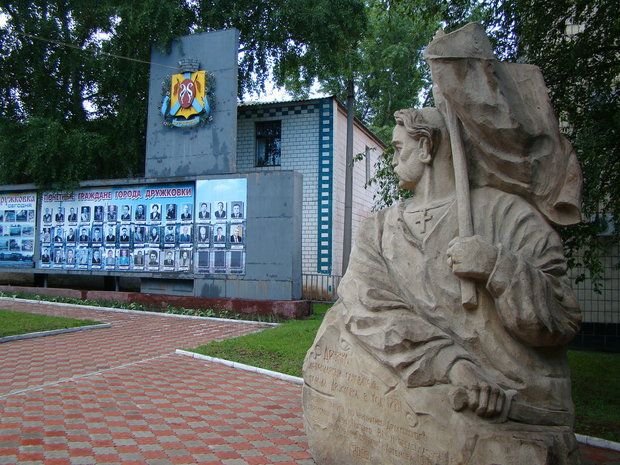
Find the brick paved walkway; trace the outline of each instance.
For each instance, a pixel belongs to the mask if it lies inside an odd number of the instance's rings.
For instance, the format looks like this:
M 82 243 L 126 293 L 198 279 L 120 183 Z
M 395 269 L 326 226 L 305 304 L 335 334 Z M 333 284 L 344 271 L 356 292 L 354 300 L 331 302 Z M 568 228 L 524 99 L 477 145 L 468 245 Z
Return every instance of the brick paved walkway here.
M 310 465 L 314 463 L 309 454 L 301 420 L 300 387 L 293 384 L 174 354 L 173 349 L 192 347 L 212 339 L 228 337 L 258 330 L 256 326 L 133 314 L 116 313 L 2 301 L 2 307 L 64 316 L 89 318 L 112 323 L 113 328 L 0 344 L 0 464 L 150 464 L 297 465 Z M 620 465 L 620 455 L 584 447 L 584 465 Z

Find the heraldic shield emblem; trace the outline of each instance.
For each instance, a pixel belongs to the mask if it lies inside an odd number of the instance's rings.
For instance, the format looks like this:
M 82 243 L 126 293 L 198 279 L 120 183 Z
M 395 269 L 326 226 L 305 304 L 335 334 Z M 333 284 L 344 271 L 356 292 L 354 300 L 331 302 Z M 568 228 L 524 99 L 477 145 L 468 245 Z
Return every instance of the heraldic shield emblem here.
M 193 127 L 209 123 L 212 119 L 212 109 L 213 81 L 213 76 L 204 70 L 198 70 L 199 65 L 197 60 L 189 59 L 184 59 L 179 62 L 181 73 L 172 75 L 163 85 L 163 98 L 161 112 L 164 119 L 164 125 L 170 127 Z

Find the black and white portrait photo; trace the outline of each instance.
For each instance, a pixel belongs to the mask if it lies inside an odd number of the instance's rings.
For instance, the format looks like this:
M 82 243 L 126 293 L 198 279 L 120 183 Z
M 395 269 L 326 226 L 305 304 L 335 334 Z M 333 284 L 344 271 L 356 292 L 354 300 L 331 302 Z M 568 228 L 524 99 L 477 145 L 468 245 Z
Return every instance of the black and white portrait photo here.
M 69 244 L 73 244 L 76 242 L 76 238 L 75 231 L 73 227 L 69 227 L 68 230 L 66 238 L 66 243 Z
M 62 207 L 58 207 L 57 212 L 54 217 L 54 219 L 56 223 L 64 223 L 65 217 L 64 212 L 64 208 Z M 5 215 L 6 217 L 6 212 Z
M 220 201 L 216 203 L 216 205 L 217 209 L 216 209 L 214 214 L 216 219 L 226 219 L 227 217 L 227 213 L 225 208 L 225 204 Z
M 162 216 L 161 215 L 161 206 L 158 204 L 153 204 L 152 206 L 151 204 L 150 216 L 150 220 L 153 221 L 161 221 Z
M 155 244 L 159 244 L 160 242 L 160 236 L 159 227 L 155 226 L 149 228 L 149 243 Z
M 90 222 L 91 212 L 91 208 L 88 206 L 82 206 L 80 212 L 80 222 L 85 223 Z
M 135 221 L 145 221 L 146 219 L 146 206 L 142 204 L 138 204 L 135 209 L 135 213 L 134 217 Z
M 103 240 L 103 236 L 101 227 L 97 226 L 98 227 L 93 227 L 92 234 L 92 243 L 93 245 L 97 244 L 99 245 L 101 244 Z
M 116 242 L 116 230 L 115 226 L 110 226 L 107 228 L 107 232 L 105 238 L 105 242 L 108 244 L 112 244 Z
M 199 227 L 198 225 L 197 239 L 197 243 L 200 244 L 209 244 L 210 235 L 209 232 L 209 226 L 207 225 L 200 225 Z
M 189 204 L 183 204 L 182 207 L 181 217 L 181 221 L 186 222 L 191 221 L 193 217 L 192 214 L 191 209 L 191 205 Z
M 175 204 L 166 204 L 166 220 L 169 221 L 176 221 L 177 217 L 177 205 Z
M 231 219 L 241 219 L 244 217 L 243 212 L 243 203 L 241 202 L 233 202 L 231 208 L 232 210 L 230 215 Z
M 82 244 L 88 244 L 88 243 L 90 239 L 89 232 L 89 228 L 84 226 L 80 228 L 79 243 Z
M 99 205 L 94 207 L 94 214 L 93 221 L 97 223 L 100 223 L 104 221 L 104 210 L 103 206 Z
M 48 207 L 46 207 L 42 219 L 43 223 L 51 223 L 52 221 L 52 216 L 51 209 Z
M 131 220 L 131 206 L 126 204 L 122 206 L 121 219 L 122 222 L 130 222 Z
M 75 207 L 70 207 L 69 210 L 69 212 L 67 216 L 67 221 L 70 223 L 76 223 L 77 221 L 77 215 Z
M 205 221 L 210 219 L 210 215 L 209 206 L 210 205 L 205 202 L 201 202 L 199 206 L 198 216 L 198 220 L 201 221 Z
M 108 205 L 107 208 L 107 221 L 110 222 L 116 222 L 118 217 L 117 205 Z
M 130 240 L 129 227 L 127 226 L 120 226 L 119 242 L 121 246 L 125 246 L 129 245 Z

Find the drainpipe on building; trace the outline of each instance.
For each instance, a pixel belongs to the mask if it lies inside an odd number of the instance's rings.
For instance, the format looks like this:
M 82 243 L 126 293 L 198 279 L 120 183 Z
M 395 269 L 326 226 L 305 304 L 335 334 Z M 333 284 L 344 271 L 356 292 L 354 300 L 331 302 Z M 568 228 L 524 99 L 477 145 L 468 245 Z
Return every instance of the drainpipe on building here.
M 345 208 L 344 225 L 343 248 L 342 274 L 343 276 L 348 267 L 352 241 L 352 199 L 353 177 L 353 142 L 354 108 L 354 82 L 352 77 L 348 79 L 347 88 L 347 126 L 346 149 L 345 194 Z

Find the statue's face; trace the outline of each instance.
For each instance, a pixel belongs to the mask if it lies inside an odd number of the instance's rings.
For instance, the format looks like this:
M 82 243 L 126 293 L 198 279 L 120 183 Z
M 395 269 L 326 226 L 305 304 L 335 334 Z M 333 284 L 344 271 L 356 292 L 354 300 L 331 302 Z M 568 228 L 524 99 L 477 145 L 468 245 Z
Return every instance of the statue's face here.
M 395 151 L 393 161 L 394 170 L 399 179 L 399 186 L 407 189 L 414 190 L 421 178 L 427 165 L 420 160 L 425 156 L 426 149 L 421 140 L 415 140 L 408 134 L 404 126 L 397 124 L 393 131 L 392 143 L 395 147 Z

